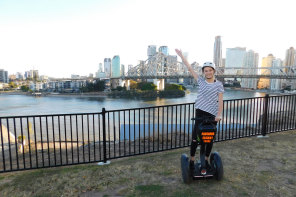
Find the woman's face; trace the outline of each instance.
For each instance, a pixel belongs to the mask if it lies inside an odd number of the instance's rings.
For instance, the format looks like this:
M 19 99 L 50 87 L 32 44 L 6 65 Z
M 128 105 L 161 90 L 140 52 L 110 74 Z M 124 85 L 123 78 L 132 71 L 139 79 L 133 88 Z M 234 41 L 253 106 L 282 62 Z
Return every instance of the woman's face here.
M 203 72 L 206 78 L 208 79 L 212 79 L 214 76 L 215 70 L 213 68 L 209 67 L 205 67 L 203 70 Z

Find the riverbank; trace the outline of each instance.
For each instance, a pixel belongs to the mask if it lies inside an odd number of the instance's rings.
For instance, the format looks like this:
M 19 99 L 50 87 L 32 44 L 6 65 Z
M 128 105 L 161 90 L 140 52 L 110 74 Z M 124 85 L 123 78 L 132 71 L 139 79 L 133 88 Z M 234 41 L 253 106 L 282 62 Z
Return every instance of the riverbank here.
M 40 96 L 49 96 L 56 97 L 60 96 L 65 97 L 98 97 L 104 97 L 108 96 L 108 92 L 98 92 L 80 93 L 46 93 L 42 92 Z M 29 92 L 15 91 L 7 91 L 3 92 L 0 92 L 0 95 L 21 95 L 36 96 L 32 94 L 34 93 Z
M 185 148 L 181 149 L 112 160 L 110 165 L 103 166 L 99 166 L 95 163 L 82 165 L 33 170 L 0 174 L 0 195 L 3 196 L 294 196 L 296 188 L 296 178 L 295 167 L 296 157 L 295 153 L 296 149 L 295 139 L 296 135 L 296 130 L 270 134 L 268 138 L 261 138 L 251 137 L 215 143 L 213 150 L 219 152 L 222 158 L 224 169 L 224 178 L 219 182 L 213 179 L 209 180 L 195 181 L 188 185 L 182 182 L 180 166 L 180 157 L 183 152 L 189 154 L 189 148 Z

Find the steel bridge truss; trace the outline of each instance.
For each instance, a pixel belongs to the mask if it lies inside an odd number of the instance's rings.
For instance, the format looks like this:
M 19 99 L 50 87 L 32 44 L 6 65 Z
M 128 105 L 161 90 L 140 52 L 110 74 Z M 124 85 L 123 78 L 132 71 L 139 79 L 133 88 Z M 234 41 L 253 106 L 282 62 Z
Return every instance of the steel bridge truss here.
M 162 53 L 158 53 L 145 61 L 141 61 L 138 65 L 130 69 L 126 75 L 121 77 L 123 79 L 155 79 L 178 78 L 191 78 L 192 76 L 189 72 L 186 66 L 181 62 L 177 62 L 177 56 L 167 56 Z M 282 79 L 296 79 L 296 66 L 288 66 L 284 67 L 263 67 L 259 68 L 251 67 L 230 67 L 226 68 L 220 67 L 216 68 L 216 76 L 222 78 L 259 78 Z M 200 75 L 202 75 L 201 65 L 200 67 L 197 63 L 190 64 L 196 72 Z

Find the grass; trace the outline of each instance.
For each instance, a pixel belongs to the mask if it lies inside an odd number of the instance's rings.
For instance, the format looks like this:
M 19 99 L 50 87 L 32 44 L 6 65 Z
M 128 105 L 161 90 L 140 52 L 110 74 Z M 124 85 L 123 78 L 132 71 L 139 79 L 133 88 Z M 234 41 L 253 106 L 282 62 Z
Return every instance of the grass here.
M 208 180 L 195 181 L 188 185 L 182 182 L 180 166 L 180 157 L 183 152 L 189 154 L 189 148 L 175 150 L 114 160 L 112 160 L 110 165 L 102 166 L 98 166 L 95 164 L 90 164 L 25 171 L 0 174 L 0 196 L 128 196 L 132 197 L 137 196 L 170 196 L 174 197 L 181 196 L 295 196 L 296 186 L 296 169 L 295 165 L 296 161 L 296 131 L 287 131 L 279 133 L 270 134 L 268 138 L 259 139 L 255 137 L 246 138 L 216 143 L 214 145 L 213 151 L 218 151 L 222 157 L 224 168 L 224 177 L 222 181 Z

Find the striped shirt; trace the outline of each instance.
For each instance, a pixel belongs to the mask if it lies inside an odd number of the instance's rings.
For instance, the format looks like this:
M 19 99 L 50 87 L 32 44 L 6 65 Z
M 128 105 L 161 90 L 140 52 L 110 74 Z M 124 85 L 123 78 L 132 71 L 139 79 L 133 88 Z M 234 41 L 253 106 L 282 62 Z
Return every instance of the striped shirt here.
M 205 78 L 200 76 L 199 75 L 197 83 L 198 87 L 198 93 L 197 98 L 195 102 L 195 108 L 209 113 L 215 116 L 217 116 L 218 110 L 218 94 L 224 92 L 224 88 L 222 83 L 220 81 L 216 80 L 212 83 L 207 82 Z

